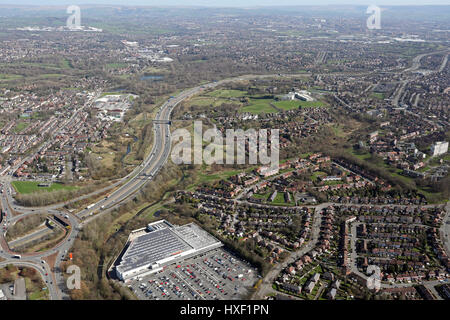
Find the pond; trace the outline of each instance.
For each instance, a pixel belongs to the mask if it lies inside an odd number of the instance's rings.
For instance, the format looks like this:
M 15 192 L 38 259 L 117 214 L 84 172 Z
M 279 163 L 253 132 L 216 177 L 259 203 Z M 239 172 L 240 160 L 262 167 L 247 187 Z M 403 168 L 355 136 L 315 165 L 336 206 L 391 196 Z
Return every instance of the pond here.
M 139 79 L 147 81 L 159 81 L 164 79 L 164 76 L 162 75 L 144 75 Z

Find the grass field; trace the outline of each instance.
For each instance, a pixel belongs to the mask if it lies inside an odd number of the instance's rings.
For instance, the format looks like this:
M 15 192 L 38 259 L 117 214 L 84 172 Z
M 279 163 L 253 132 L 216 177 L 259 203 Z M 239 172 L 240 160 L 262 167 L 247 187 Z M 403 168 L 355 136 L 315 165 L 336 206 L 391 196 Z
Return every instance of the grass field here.
M 284 197 L 284 192 L 278 192 L 273 202 L 275 204 L 284 204 L 286 203 Z
M 73 68 L 70 62 L 66 59 L 61 59 L 60 63 L 60 67 L 63 69 L 71 69 Z
M 371 156 L 371 154 L 367 152 L 361 152 L 357 150 L 354 150 L 353 147 L 347 149 L 350 153 L 361 160 L 366 160 L 370 158 Z
M 272 103 L 279 108 L 287 111 L 289 110 L 298 109 L 300 105 L 299 101 L 277 101 Z
M 233 90 L 219 89 L 221 90 L 215 90 L 209 93 L 205 94 L 207 96 L 215 97 L 230 98 L 243 97 L 247 95 L 247 91 Z
M 25 122 L 19 122 L 15 127 L 13 130 L 15 133 L 19 133 L 26 129 L 29 125 L 29 123 Z
M 273 102 L 274 105 L 279 108 L 287 111 L 290 110 L 297 109 L 300 107 L 324 107 L 325 105 L 323 102 L 319 101 L 304 101 L 296 100 L 292 101 L 279 101 Z
M 211 97 L 197 97 L 193 99 L 192 99 L 190 103 L 190 105 L 196 105 L 201 107 L 213 105 L 211 106 L 215 107 L 228 102 L 228 100 L 224 99 L 218 99 Z
M 47 191 L 66 190 L 73 190 L 77 188 L 78 187 L 65 185 L 58 183 L 54 183 L 49 187 L 41 187 L 37 186 L 42 182 L 32 181 L 13 181 L 12 184 L 15 189 L 18 193 L 26 194 L 35 192 L 40 191 L 42 190 Z
M 42 290 L 43 291 L 35 291 L 29 294 L 29 300 L 48 300 L 48 294 L 47 292 Z
M 123 68 L 127 67 L 127 64 L 125 63 L 110 63 L 106 65 L 106 68 L 110 69 L 114 69 Z
M 10 74 L 0 74 L 0 81 L 4 81 L 15 80 L 23 78 L 24 77 L 20 75 Z
M 264 199 L 262 200 L 266 201 L 270 195 L 270 193 L 267 193 L 263 194 L 253 194 L 253 196 L 252 197 L 256 199 Z
M 94 156 L 96 160 L 100 161 L 101 164 L 103 168 L 110 169 L 114 169 L 116 156 L 114 149 L 114 144 L 110 142 L 104 141 L 102 143 L 92 147 L 92 155 Z M 120 139 L 116 142 L 126 148 L 127 144 L 128 141 L 125 141 L 125 139 Z
M 247 112 L 255 114 L 268 113 L 275 113 L 278 111 L 269 104 L 273 101 L 270 99 L 250 99 L 250 105 L 246 106 L 241 109 L 241 112 Z
M 241 107 L 239 112 L 248 112 L 253 114 L 274 113 L 278 112 L 280 109 L 286 111 L 297 109 L 300 107 L 323 107 L 327 105 L 321 101 L 310 101 L 312 102 L 298 100 L 294 101 L 279 101 L 269 98 L 265 98 L 264 94 L 249 95 L 247 91 L 228 89 L 218 89 L 197 97 L 191 100 L 190 104 L 200 106 L 212 106 L 214 107 L 219 106 L 224 103 L 235 103 L 242 104 L 234 98 L 238 98 L 245 97 L 249 99 L 249 105 Z
M 63 77 L 67 76 L 63 74 L 50 73 L 48 74 L 43 74 L 38 77 L 40 79 L 47 79 L 54 78 Z
M 382 100 L 386 97 L 385 96 L 383 93 L 377 92 L 372 92 L 371 96 L 378 99 Z
M 219 171 L 220 172 L 211 173 L 205 170 L 205 171 L 197 173 L 193 182 L 193 183 L 186 187 L 186 190 L 193 190 L 198 186 L 207 183 L 209 183 L 221 180 L 225 180 L 232 176 L 237 174 L 241 172 L 242 171 L 237 170 Z
M 304 101 L 276 101 L 272 99 L 256 99 L 250 98 L 250 105 L 246 106 L 241 109 L 241 112 L 249 112 L 255 114 L 267 113 L 271 113 L 278 112 L 275 108 L 270 105 L 272 104 L 281 110 L 287 111 L 297 109 L 300 107 L 323 107 L 326 105 L 320 101 L 314 101 L 310 102 Z
M 313 181 L 317 181 L 319 177 L 327 176 L 326 175 L 326 173 L 321 171 L 318 171 L 314 172 L 311 176 L 311 180 Z
M 228 171 L 224 171 L 214 174 L 209 174 L 199 173 L 198 178 L 200 183 L 210 182 L 224 179 L 228 179 L 228 178 L 241 172 L 242 171 L 236 170 L 232 170 Z

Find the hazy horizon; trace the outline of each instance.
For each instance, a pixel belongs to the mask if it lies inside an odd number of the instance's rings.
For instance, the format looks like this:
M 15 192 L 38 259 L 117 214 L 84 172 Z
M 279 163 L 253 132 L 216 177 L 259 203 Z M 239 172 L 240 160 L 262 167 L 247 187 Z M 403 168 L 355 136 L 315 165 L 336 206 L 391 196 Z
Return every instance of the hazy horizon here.
M 363 6 L 372 4 L 390 6 L 410 6 L 433 5 L 450 5 L 449 0 L 422 0 L 418 2 L 413 0 L 380 0 L 376 1 L 372 0 L 280 0 L 276 1 L 272 0 L 185 0 L 94 0 L 43 0 L 38 3 L 34 0 L 0 0 L 0 5 L 33 6 L 52 6 L 75 5 L 112 5 L 135 6 L 192 6 L 215 7 L 250 7 L 273 6 L 299 6 L 303 5 L 312 6 L 339 5 L 358 5 Z

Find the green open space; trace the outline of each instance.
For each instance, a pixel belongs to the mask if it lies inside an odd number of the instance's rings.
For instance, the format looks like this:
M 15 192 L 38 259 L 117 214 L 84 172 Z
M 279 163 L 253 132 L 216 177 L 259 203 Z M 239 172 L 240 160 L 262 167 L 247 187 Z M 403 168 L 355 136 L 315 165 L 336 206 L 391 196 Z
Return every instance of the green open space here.
M 46 79 L 53 78 L 64 77 L 67 75 L 54 73 L 50 73 L 48 74 L 43 74 L 38 76 L 39 79 Z
M 300 107 L 304 108 L 305 107 L 324 107 L 325 103 L 321 101 L 308 101 L 294 100 L 291 100 L 287 101 L 274 101 L 273 104 L 277 107 L 284 110 L 288 111 L 289 110 L 297 109 Z
M 229 101 L 225 99 L 216 98 L 212 97 L 197 97 L 193 99 L 192 99 L 190 103 L 192 105 L 196 105 L 201 107 L 208 106 L 216 107 L 224 103 L 226 103 Z
M 111 95 L 121 95 L 124 93 L 118 92 L 106 92 L 102 93 L 100 97 L 103 97 Z
M 15 80 L 23 78 L 23 76 L 14 74 L 0 74 L 0 81 L 4 81 Z
M 43 190 L 44 191 L 50 191 L 48 192 L 59 190 L 73 190 L 78 188 L 76 186 L 66 185 L 59 183 L 53 183 L 48 187 L 39 187 L 38 185 L 43 182 L 33 181 L 13 181 L 12 184 L 15 190 L 19 193 L 25 194 L 30 193 L 31 193 Z
M 286 204 L 284 197 L 284 192 L 278 192 L 273 202 L 275 204 Z
M 65 59 L 61 59 L 60 63 L 60 67 L 63 69 L 71 69 L 73 68 L 69 60 Z
M 200 106 L 210 106 L 217 107 L 224 103 L 235 103 L 242 105 L 242 101 L 238 101 L 238 98 L 244 98 L 248 99 L 248 104 L 241 107 L 239 111 L 242 112 L 248 112 L 254 114 L 275 113 L 280 110 L 287 111 L 305 107 L 323 107 L 327 105 L 322 101 L 303 101 L 299 100 L 291 101 L 279 101 L 267 96 L 266 94 L 257 94 L 249 95 L 247 91 L 232 89 L 218 89 L 196 97 L 191 100 L 190 104 Z
M 247 93 L 246 91 L 236 90 L 218 89 L 220 90 L 215 90 L 204 95 L 214 97 L 230 98 L 243 97 L 247 95 Z
M 241 112 L 247 112 L 255 114 L 268 113 L 275 113 L 278 111 L 269 104 L 272 102 L 272 99 L 250 99 L 250 105 L 241 108 Z
M 106 68 L 110 69 L 114 69 L 123 68 L 127 67 L 127 64 L 125 63 L 108 63 L 107 65 L 106 63 Z
M 252 197 L 256 199 L 261 199 L 265 201 L 267 200 L 270 194 L 270 193 L 261 194 L 257 193 L 255 195 L 254 193 Z
M 317 181 L 319 177 L 322 177 L 328 175 L 324 172 L 320 171 L 315 171 L 311 176 L 311 180 L 313 181 Z
M 19 133 L 26 129 L 30 124 L 26 122 L 20 122 L 14 127 L 13 131 L 16 133 Z

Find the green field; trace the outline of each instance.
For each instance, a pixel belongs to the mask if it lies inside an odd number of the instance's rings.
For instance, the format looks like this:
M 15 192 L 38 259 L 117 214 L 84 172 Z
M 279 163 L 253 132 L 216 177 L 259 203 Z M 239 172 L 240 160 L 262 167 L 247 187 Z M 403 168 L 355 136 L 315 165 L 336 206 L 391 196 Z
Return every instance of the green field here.
M 10 74 L 0 74 L 0 81 L 4 81 L 15 80 L 23 78 L 24 77 L 20 75 Z
M 311 176 L 311 180 L 313 181 L 317 181 L 319 177 L 322 177 L 328 175 L 324 172 L 320 171 L 315 171 Z
M 274 105 L 279 108 L 287 111 L 290 110 L 298 109 L 300 106 L 300 101 L 294 101 L 288 100 L 290 101 L 279 101 L 273 102 Z
M 261 199 L 265 201 L 267 200 L 270 195 L 270 193 L 267 193 L 263 194 L 253 194 L 253 196 L 252 197 L 256 199 Z
M 243 97 L 247 95 L 247 91 L 233 90 L 219 89 L 221 90 L 215 90 L 209 93 L 205 94 L 207 96 L 215 97 L 230 98 Z
M 229 171 L 223 171 L 216 174 L 209 174 L 199 173 L 198 177 L 199 179 L 199 183 L 203 183 L 221 180 L 225 180 L 233 176 L 238 174 L 242 171 L 236 170 L 231 170 Z
M 258 99 L 250 98 L 250 105 L 246 106 L 241 109 L 241 112 L 249 112 L 255 114 L 268 113 L 272 113 L 279 112 L 271 104 L 282 110 L 287 111 L 297 109 L 300 107 L 322 107 L 326 105 L 320 101 L 314 101 L 310 102 L 297 100 L 298 101 L 276 101 L 272 99 Z
M 279 108 L 287 111 L 290 110 L 297 109 L 300 107 L 322 107 L 326 105 L 323 102 L 319 101 L 309 101 L 292 100 L 288 101 L 279 101 L 273 102 L 274 105 Z
M 215 107 L 219 106 L 224 103 L 226 103 L 229 101 L 225 99 L 219 99 L 211 97 L 197 97 L 193 99 L 192 100 L 190 103 L 192 105 L 201 106 L 199 107 L 211 106 Z
M 278 192 L 273 202 L 273 203 L 278 204 L 284 204 L 286 203 L 284 197 L 284 192 Z
M 125 63 L 110 63 L 105 66 L 109 69 L 114 69 L 123 68 L 127 67 L 127 64 Z
M 18 193 L 26 194 L 36 192 L 42 190 L 46 191 L 67 190 L 73 190 L 78 188 L 74 186 L 69 186 L 58 183 L 52 183 L 50 187 L 41 187 L 37 186 L 42 182 L 34 181 L 13 181 L 12 184 L 15 189 Z
M 376 92 L 372 92 L 371 96 L 378 99 L 383 100 L 385 97 L 386 96 L 382 93 Z
M 70 62 L 66 59 L 62 59 L 60 62 L 60 67 L 63 69 L 71 69 L 73 68 Z
M 269 104 L 273 101 L 270 99 L 250 99 L 250 105 L 246 106 L 241 109 L 241 112 L 247 112 L 255 114 L 268 113 L 275 113 L 278 111 Z
M 235 98 L 240 98 L 244 97 L 249 99 L 249 105 L 244 106 L 239 110 L 241 113 L 248 112 L 254 114 L 275 113 L 281 110 L 286 111 L 297 109 L 300 107 L 322 107 L 327 105 L 321 101 L 303 101 L 299 100 L 293 101 L 278 101 L 271 98 L 265 98 L 264 94 L 249 95 L 247 91 L 228 89 L 218 89 L 192 99 L 190 104 L 200 106 L 212 106 L 214 107 L 219 106 L 224 103 L 229 103 L 229 102 L 242 104 Z
M 19 122 L 15 127 L 13 130 L 15 133 L 19 133 L 26 129 L 29 125 L 29 123 L 25 122 Z
M 63 77 L 67 76 L 63 74 L 50 73 L 48 74 L 43 74 L 38 77 L 40 79 L 47 79 L 54 78 Z

